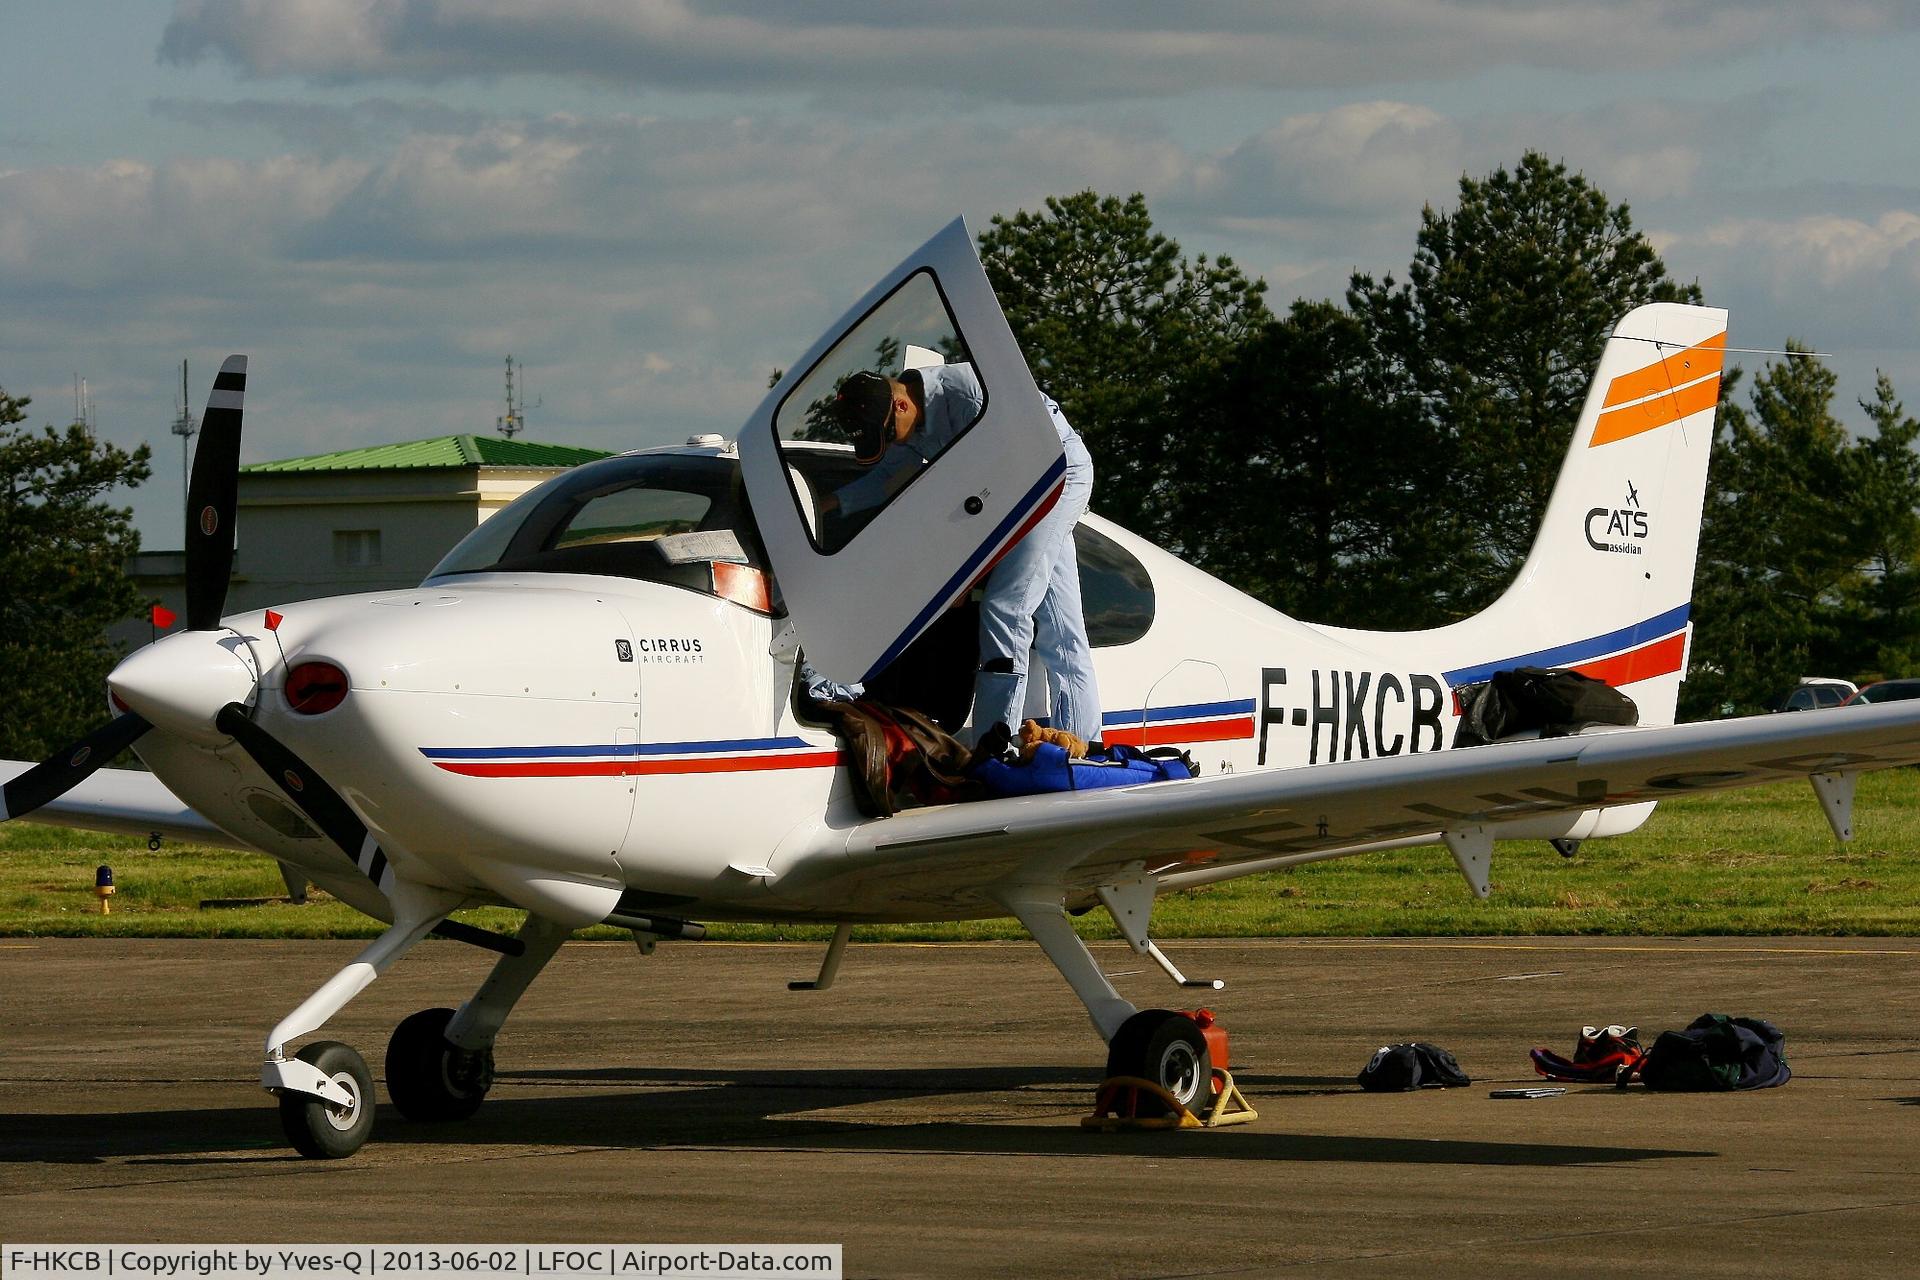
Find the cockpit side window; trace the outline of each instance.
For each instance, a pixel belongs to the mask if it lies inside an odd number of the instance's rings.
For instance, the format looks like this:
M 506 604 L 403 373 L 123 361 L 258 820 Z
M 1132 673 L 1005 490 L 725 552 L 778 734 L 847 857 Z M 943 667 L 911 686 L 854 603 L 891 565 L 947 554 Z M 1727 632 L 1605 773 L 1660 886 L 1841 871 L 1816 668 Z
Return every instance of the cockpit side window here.
M 711 495 L 670 489 L 646 487 L 624 489 L 592 497 L 573 511 L 564 526 L 548 540 L 550 549 L 611 543 L 639 542 L 698 530 L 714 504 Z

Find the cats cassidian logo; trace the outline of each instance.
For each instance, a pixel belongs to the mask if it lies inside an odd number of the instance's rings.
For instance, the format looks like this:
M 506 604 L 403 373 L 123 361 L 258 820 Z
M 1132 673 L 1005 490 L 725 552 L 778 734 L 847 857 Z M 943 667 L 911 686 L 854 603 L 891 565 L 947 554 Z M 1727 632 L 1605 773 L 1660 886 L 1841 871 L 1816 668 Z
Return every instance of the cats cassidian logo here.
M 1643 544 L 1649 535 L 1649 519 L 1641 504 L 1637 490 L 1629 480 L 1625 502 L 1618 508 L 1595 507 L 1586 514 L 1584 530 L 1586 540 L 1593 549 L 1604 552 L 1635 555 L 1644 554 Z

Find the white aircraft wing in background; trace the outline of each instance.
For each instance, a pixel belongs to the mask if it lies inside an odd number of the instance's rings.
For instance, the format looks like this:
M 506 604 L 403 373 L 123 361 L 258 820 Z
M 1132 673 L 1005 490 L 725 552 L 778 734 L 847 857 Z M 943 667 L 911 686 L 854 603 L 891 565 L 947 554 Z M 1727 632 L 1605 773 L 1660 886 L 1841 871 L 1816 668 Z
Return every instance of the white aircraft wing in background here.
M 257 847 L 231 835 L 182 802 L 154 775 L 136 770 L 106 769 L 87 777 L 64 794 L 33 811 L 33 822 L 138 836 L 158 836 L 205 845 L 255 852 Z M 0 783 L 9 782 L 32 767 L 28 762 L 0 761 Z

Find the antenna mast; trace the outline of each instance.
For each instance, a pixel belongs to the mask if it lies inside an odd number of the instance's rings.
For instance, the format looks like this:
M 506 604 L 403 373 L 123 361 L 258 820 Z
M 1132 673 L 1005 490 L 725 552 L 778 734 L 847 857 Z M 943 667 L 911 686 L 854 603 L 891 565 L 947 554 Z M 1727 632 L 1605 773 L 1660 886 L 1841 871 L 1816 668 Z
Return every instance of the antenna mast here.
M 74 376 L 74 390 L 75 406 L 73 422 L 81 427 L 90 438 L 96 429 L 93 414 L 93 403 L 87 381 L 76 372 Z
M 171 425 L 171 432 L 182 439 L 183 457 L 183 512 L 189 499 L 191 437 L 198 431 L 198 425 L 191 416 L 188 395 L 188 360 L 182 359 L 181 391 L 178 414 Z
M 526 428 L 525 415 L 527 411 L 543 406 L 543 397 L 531 404 L 525 404 L 524 392 L 516 403 L 515 382 L 515 358 L 509 355 L 505 359 L 505 386 L 506 414 L 496 419 L 496 430 L 510 440 Z

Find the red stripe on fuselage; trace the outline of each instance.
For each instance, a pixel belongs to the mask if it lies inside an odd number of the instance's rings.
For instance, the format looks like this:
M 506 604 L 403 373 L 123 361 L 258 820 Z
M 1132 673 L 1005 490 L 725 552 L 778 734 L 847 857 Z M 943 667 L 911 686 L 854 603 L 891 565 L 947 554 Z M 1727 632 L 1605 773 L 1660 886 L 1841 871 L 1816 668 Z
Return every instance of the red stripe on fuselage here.
M 439 768 L 465 777 L 593 777 L 732 772 L 780 769 L 828 767 L 838 764 L 842 757 L 837 750 L 780 753 L 756 756 L 658 760 L 485 762 L 435 762 Z
M 1571 669 L 1617 687 L 1679 671 L 1684 657 L 1685 635 L 1680 633 L 1624 653 L 1578 665 Z
M 986 564 L 968 586 L 968 591 L 982 584 L 1001 560 L 1043 519 L 1050 513 L 1063 493 L 1065 481 L 1064 477 L 1020 527 L 1002 546 L 999 550 Z
M 1103 730 L 1102 739 L 1105 743 L 1141 747 L 1242 739 L 1254 736 L 1254 719 L 1249 716 L 1223 720 L 1176 724 L 1150 724 L 1145 726 L 1113 727 Z

